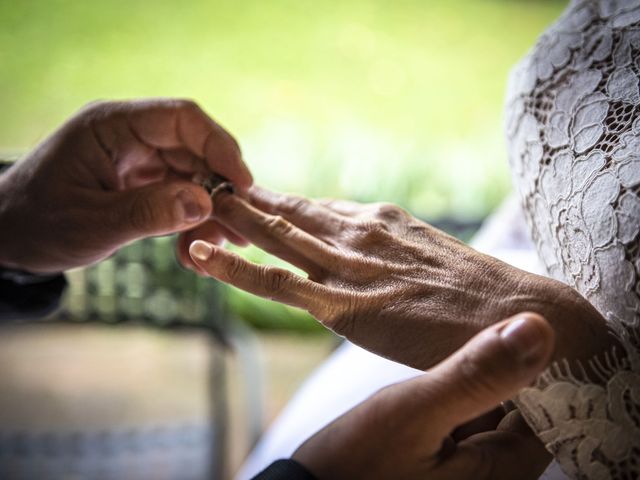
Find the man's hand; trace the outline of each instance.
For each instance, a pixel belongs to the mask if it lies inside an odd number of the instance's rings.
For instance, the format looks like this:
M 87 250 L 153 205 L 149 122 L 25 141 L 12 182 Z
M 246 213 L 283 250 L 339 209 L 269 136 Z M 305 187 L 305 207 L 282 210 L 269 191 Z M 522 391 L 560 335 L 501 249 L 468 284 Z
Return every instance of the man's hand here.
M 500 402 L 513 396 L 522 388 L 530 384 L 549 362 L 554 346 L 554 332 L 542 317 L 529 313 L 521 314 L 487 328 L 472 339 L 458 351 L 422 376 L 385 388 L 336 420 L 309 439 L 292 456 L 321 480 L 362 479 L 478 480 L 537 479 L 549 463 L 551 457 L 515 410 L 501 418 L 495 415 Z
M 0 265 L 37 272 L 53 272 L 93 263 L 109 255 L 124 244 L 143 237 L 189 230 L 201 225 L 214 239 L 224 236 L 237 237 L 209 219 L 212 207 L 207 191 L 190 181 L 195 174 L 208 175 L 215 172 L 228 178 L 241 190 L 246 190 L 253 180 L 241 157 L 239 148 L 233 137 L 211 119 L 192 101 L 159 99 L 141 101 L 96 103 L 87 106 L 0 178 Z

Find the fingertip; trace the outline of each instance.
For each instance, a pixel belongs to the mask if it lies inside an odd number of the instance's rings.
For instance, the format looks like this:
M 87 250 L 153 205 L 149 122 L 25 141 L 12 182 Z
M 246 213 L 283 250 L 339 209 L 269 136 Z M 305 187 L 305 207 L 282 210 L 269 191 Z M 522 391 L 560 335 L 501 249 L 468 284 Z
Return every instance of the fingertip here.
M 190 188 L 186 188 L 177 192 L 175 196 L 175 212 L 177 221 L 182 224 L 196 224 L 207 218 L 207 205 L 202 200 L 198 198 L 197 192 Z
M 189 253 L 192 259 L 196 262 L 205 262 L 209 260 L 213 254 L 215 248 L 213 244 L 206 242 L 202 240 L 196 240 L 190 244 L 189 249 Z
M 245 193 L 252 185 L 254 180 L 250 170 L 244 160 L 240 146 L 233 136 L 232 138 L 233 150 L 232 154 L 233 158 L 231 164 L 236 167 L 235 175 L 229 177 L 234 183 L 237 188 Z
M 531 312 L 523 312 L 512 317 L 505 322 L 499 329 L 499 336 L 502 341 L 516 358 L 524 365 L 546 364 L 551 357 L 555 344 L 555 332 L 545 319 L 538 314 Z
M 238 151 L 236 155 L 228 162 L 229 166 L 226 172 L 224 172 L 226 177 L 230 180 L 236 190 L 246 195 L 253 185 L 254 179 L 249 169 L 243 160 L 240 152 Z M 223 170 L 222 166 L 218 165 L 218 169 Z
M 242 158 L 242 154 L 239 146 L 232 136 L 225 132 L 229 141 L 209 142 L 205 147 L 205 158 L 209 168 L 214 172 L 218 173 L 229 179 L 238 190 L 245 192 L 250 188 L 253 183 L 253 177 L 248 167 Z
M 185 230 L 185 226 L 191 228 L 207 220 L 212 214 L 213 207 L 211 199 L 204 188 L 187 181 L 171 179 L 167 184 L 168 191 L 165 195 L 171 198 L 169 195 L 173 195 L 173 207 L 175 227 L 178 231 Z

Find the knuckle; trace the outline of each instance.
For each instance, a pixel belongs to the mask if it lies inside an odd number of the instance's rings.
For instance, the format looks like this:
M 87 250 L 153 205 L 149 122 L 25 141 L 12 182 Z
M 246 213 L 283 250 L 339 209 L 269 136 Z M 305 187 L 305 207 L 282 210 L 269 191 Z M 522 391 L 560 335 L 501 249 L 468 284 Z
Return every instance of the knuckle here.
M 364 222 L 363 227 L 365 231 L 369 234 L 378 234 L 382 232 L 389 232 L 389 227 L 387 223 L 383 221 L 378 219 L 370 220 Z
M 178 123 L 191 121 L 195 117 L 202 115 L 202 111 L 196 102 L 190 99 L 180 98 L 168 100 L 164 107 L 174 112 L 177 118 Z
M 106 120 L 110 119 L 113 115 L 119 111 L 119 102 L 96 100 L 86 104 L 80 109 L 75 118 L 79 120 L 83 125 L 87 125 L 104 122 Z
M 282 212 L 286 214 L 294 214 L 302 212 L 307 208 L 309 201 L 303 197 L 297 196 L 290 196 L 282 203 L 281 208 Z
M 319 204 L 325 207 L 330 209 L 334 209 L 336 205 L 336 200 L 332 198 L 327 198 L 323 197 L 316 200 Z
M 229 280 L 234 280 L 240 278 L 244 270 L 244 266 L 240 258 L 236 257 L 232 257 L 228 259 L 228 264 L 226 270 L 226 275 Z
M 171 100 L 172 106 L 177 110 L 187 112 L 191 112 L 199 110 L 199 106 L 197 104 L 194 100 L 185 98 L 179 98 L 177 99 Z
M 377 218 L 386 222 L 393 222 L 398 221 L 402 219 L 406 216 L 406 212 L 401 208 L 389 203 L 381 203 L 377 204 L 374 215 Z
M 110 102 L 102 100 L 95 100 L 87 103 L 81 108 L 80 113 L 90 114 L 102 110 L 105 106 L 109 104 Z
M 265 221 L 265 227 L 274 234 L 278 236 L 287 236 L 291 233 L 293 228 L 292 224 L 285 219 L 281 215 L 269 216 Z
M 288 272 L 281 270 L 267 270 L 265 269 L 263 274 L 265 279 L 265 284 L 270 294 L 277 294 L 285 290 L 289 284 L 290 278 Z
M 321 319 L 323 324 L 328 328 L 337 333 L 346 337 L 351 337 L 353 333 L 358 320 L 357 308 L 354 299 L 349 296 L 342 301 L 336 301 L 324 315 Z
M 359 220 L 354 222 L 353 227 L 358 237 L 365 237 L 369 235 L 372 231 L 374 227 L 373 226 L 373 222 L 369 221 L 361 221 Z
M 356 244 L 361 244 L 368 247 L 374 244 L 382 242 L 385 238 L 389 236 L 389 226 L 383 221 L 376 219 L 367 219 L 367 220 L 355 222 L 354 226 L 355 230 L 355 236 Z

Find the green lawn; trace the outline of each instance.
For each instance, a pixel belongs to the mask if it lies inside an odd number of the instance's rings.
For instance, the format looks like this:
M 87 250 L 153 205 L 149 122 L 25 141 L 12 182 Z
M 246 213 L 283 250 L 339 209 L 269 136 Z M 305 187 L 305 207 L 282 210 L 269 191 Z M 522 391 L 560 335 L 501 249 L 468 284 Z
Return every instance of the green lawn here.
M 154 96 L 192 97 L 236 135 L 258 182 L 270 187 L 317 196 L 341 196 L 365 201 L 384 200 L 396 203 L 427 219 L 447 215 L 477 218 L 492 210 L 510 188 L 502 137 L 502 103 L 508 70 L 563 8 L 565 2 L 522 0 L 349 0 L 141 1 L 0 0 L 0 151 L 27 150 L 84 103 L 96 99 Z

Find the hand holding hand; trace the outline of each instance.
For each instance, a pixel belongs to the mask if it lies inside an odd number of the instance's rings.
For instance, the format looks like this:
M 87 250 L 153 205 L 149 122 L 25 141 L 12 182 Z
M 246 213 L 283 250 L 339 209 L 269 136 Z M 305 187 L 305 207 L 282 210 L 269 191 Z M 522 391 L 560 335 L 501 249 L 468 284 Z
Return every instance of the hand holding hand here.
M 511 397 L 528 384 L 546 367 L 554 347 L 554 330 L 540 317 L 533 314 L 521 314 L 484 330 L 450 357 L 420 377 L 387 387 L 343 415 L 306 441 L 292 456 L 320 479 L 397 479 L 464 480 L 537 479 L 552 458 L 515 410 L 504 416 L 496 415 L 499 402 Z
M 93 263 L 107 256 L 124 244 L 139 238 L 188 230 L 209 220 L 212 208 L 210 198 L 204 189 L 190 181 L 197 172 L 205 175 L 216 172 L 230 179 L 242 190 L 250 186 L 252 178 L 241 158 L 239 147 L 233 138 L 191 101 L 160 99 L 143 101 L 94 103 L 85 108 L 0 177 L 0 265 L 38 272 L 52 272 Z M 206 222 L 209 235 L 226 234 L 226 228 Z

